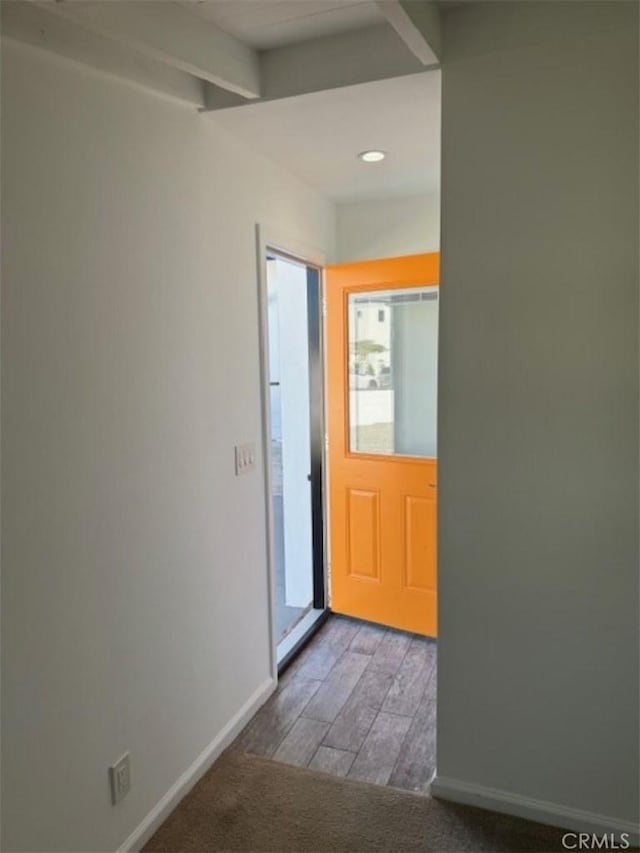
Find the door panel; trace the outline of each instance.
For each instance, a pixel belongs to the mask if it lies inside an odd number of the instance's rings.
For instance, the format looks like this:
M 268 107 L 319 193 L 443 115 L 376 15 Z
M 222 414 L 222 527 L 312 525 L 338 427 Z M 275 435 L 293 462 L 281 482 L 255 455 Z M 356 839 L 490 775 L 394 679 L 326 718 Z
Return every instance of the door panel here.
M 405 587 L 410 590 L 434 592 L 436 587 L 435 574 L 435 565 L 436 505 L 433 499 L 405 495 L 404 534 Z
M 432 254 L 330 267 L 326 269 L 331 597 L 333 611 L 434 637 L 437 633 L 437 540 L 437 472 L 435 420 L 439 254 Z
M 379 493 L 358 489 L 350 489 L 348 493 L 347 506 L 347 514 L 348 518 L 347 527 L 347 570 L 350 575 L 380 581 L 379 568 L 380 553 L 379 532 Z

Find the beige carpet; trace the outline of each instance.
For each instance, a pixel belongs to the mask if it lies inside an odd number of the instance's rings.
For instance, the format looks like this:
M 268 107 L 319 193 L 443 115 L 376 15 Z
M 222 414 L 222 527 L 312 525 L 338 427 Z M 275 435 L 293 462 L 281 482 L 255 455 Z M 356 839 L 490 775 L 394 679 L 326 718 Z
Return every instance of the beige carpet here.
M 343 853 L 396 853 L 450 851 L 502 851 L 509 853 L 562 850 L 560 830 L 474 808 L 454 805 L 400 790 L 343 779 L 229 750 L 213 766 L 168 818 L 144 849 L 169 853 L 181 851 L 250 851 L 254 853 L 295 853 L 339 851 Z

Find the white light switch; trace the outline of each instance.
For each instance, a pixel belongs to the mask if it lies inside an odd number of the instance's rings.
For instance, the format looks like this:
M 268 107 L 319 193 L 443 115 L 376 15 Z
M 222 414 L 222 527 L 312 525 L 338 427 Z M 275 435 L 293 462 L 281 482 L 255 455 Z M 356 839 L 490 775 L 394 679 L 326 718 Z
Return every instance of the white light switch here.
M 236 476 L 247 473 L 255 469 L 256 457 L 255 443 L 248 443 L 235 446 L 235 470 Z

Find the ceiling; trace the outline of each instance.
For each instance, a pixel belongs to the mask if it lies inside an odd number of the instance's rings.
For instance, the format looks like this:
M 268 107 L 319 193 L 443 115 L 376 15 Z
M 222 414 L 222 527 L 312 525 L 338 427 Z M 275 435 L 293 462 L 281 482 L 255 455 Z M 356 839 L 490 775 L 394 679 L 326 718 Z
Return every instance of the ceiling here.
M 284 166 L 303 180 L 338 203 L 438 191 L 440 166 L 440 70 L 426 72 L 262 103 L 218 111 L 210 114 L 210 120 L 255 148 L 257 139 L 261 153 Z M 372 148 L 387 151 L 387 158 L 380 163 L 366 164 L 356 158 L 357 153 Z
M 314 38 L 344 32 L 385 22 L 384 14 L 373 0 L 182 0 L 181 5 L 208 22 L 213 24 L 251 47 L 262 50 L 280 47 Z
M 411 0 L 146 0 L 134 3 L 114 1 L 1 0 L 3 35 L 42 47 L 180 101 L 202 112 L 202 121 L 210 121 L 283 166 L 330 199 L 344 202 L 437 191 L 439 180 L 441 5 Z M 373 147 L 389 153 L 382 163 L 364 164 L 355 155 Z

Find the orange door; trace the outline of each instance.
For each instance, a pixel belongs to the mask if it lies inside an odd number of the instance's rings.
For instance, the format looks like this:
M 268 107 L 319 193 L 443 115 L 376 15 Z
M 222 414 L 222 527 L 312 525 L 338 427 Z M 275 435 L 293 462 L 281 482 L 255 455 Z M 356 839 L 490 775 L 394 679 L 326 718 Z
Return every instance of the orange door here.
M 437 507 L 436 411 L 437 307 L 439 276 L 439 255 L 437 253 L 327 267 L 326 271 L 330 535 L 331 605 L 332 611 L 433 637 L 437 635 L 436 519 Z

